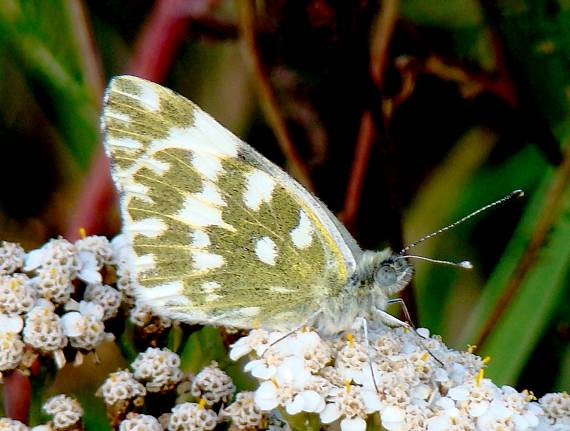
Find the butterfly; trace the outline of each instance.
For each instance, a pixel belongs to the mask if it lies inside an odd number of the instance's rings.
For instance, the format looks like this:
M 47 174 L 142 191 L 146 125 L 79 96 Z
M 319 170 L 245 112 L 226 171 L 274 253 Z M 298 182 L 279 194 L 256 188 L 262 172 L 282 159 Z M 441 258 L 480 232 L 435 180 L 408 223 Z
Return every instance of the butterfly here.
M 405 287 L 412 277 L 413 269 L 405 252 L 364 251 L 327 207 L 289 175 L 230 132 L 186 98 L 157 84 L 132 76 L 118 76 L 111 81 L 105 96 L 102 123 L 106 152 L 110 158 L 112 176 L 119 192 L 123 229 L 132 247 L 129 265 L 139 297 L 162 315 L 186 322 L 245 328 L 260 327 L 271 330 L 293 330 L 308 323 L 327 335 L 350 329 L 356 320 L 379 318 L 390 324 L 407 325 L 384 311 L 394 295 Z

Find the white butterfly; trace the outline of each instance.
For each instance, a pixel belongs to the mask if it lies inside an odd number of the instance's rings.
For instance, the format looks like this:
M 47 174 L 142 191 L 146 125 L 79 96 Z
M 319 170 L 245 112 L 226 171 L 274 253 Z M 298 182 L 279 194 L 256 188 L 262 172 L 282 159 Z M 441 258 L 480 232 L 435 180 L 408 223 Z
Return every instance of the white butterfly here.
M 113 78 L 107 91 L 102 121 L 107 152 L 112 162 L 112 174 L 120 194 L 123 228 L 133 246 L 131 267 L 140 296 L 161 313 L 183 321 L 246 328 L 260 326 L 267 329 L 291 330 L 308 323 L 329 334 L 349 329 L 357 320 L 379 318 L 393 325 L 406 325 L 384 311 L 392 295 L 403 289 L 410 281 L 413 271 L 405 253 L 363 251 L 343 226 L 322 203 L 287 174 L 248 145 L 241 141 L 191 102 L 170 90 L 148 81 L 130 75 Z

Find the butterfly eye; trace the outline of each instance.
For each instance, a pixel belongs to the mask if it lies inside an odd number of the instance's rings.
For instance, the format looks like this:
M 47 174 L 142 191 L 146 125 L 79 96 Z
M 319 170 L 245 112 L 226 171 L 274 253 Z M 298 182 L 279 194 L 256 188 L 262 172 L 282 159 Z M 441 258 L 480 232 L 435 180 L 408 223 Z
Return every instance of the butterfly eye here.
M 397 275 L 395 270 L 392 266 L 382 265 L 376 272 L 374 278 L 376 283 L 382 286 L 387 287 L 391 286 L 397 282 Z

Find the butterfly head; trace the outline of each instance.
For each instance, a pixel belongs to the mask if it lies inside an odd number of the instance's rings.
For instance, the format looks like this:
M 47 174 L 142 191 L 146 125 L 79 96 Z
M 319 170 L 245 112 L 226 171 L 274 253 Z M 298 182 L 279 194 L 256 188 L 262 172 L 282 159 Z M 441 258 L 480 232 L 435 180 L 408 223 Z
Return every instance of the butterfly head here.
M 383 258 L 374 270 L 374 285 L 387 295 L 392 295 L 404 289 L 409 283 L 413 275 L 413 268 L 404 255 L 392 253 L 387 257 Z
M 413 268 L 404 254 L 393 253 L 389 248 L 379 252 L 369 251 L 364 251 L 360 259 L 355 274 L 361 287 L 366 285 L 376 293 L 385 296 L 390 296 L 404 289 L 409 283 L 413 275 Z

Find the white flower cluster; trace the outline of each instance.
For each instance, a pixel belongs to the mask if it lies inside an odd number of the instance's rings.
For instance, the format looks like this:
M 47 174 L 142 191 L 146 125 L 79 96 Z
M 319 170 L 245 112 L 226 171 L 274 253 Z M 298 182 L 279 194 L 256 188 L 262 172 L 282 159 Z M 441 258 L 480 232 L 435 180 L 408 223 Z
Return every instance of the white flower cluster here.
M 11 274 L 15 272 L 19 269 L 23 267 L 26 255 L 24 250 L 19 244 L 2 241 L 0 244 L 0 273 Z
M 169 419 L 168 426 L 168 431 L 195 431 L 202 430 L 209 431 L 214 429 L 218 422 L 218 416 L 215 411 L 204 407 L 204 403 L 193 403 L 188 402 L 176 405 L 173 409 Z
M 238 340 L 232 347 L 230 357 L 235 360 L 248 354 L 252 359 L 244 368 L 261 382 L 254 396 L 256 406 L 263 411 L 281 410 L 294 420 L 297 415 L 307 413 L 319 416 L 321 424 L 339 424 L 341 431 L 364 431 L 374 416 L 379 418 L 383 428 L 390 431 L 417 430 L 439 431 L 450 430 L 560 430 L 569 428 L 557 428 L 555 423 L 569 423 L 570 403 L 555 396 L 555 401 L 534 402 L 534 397 L 526 391 L 520 393 L 508 386 L 498 387 L 483 376 L 484 360 L 469 352 L 460 352 L 449 349 L 436 337 L 430 338 L 426 329 L 418 330 L 420 334 L 400 328 L 394 329 L 379 325 L 369 331 L 369 340 L 354 338 L 350 335 L 340 340 L 324 340 L 316 333 L 299 331 L 285 336 L 281 333 L 253 330 L 249 335 Z
M 197 374 L 192 383 L 191 390 L 192 396 L 205 401 L 206 405 L 210 407 L 220 402 L 228 403 L 236 389 L 230 377 L 219 368 L 217 363 L 213 362 L 211 365 L 204 368 Z
M 207 431 L 214 429 L 219 422 L 229 420 L 238 429 L 263 429 L 265 415 L 254 405 L 253 392 L 243 392 L 238 394 L 234 402 L 224 407 L 231 399 L 235 391 L 235 386 L 230 377 L 213 362 L 188 381 L 183 379 L 183 375 L 180 369 L 180 357 L 167 349 L 148 348 L 145 352 L 141 353 L 131 365 L 133 372 L 119 371 L 111 374 L 97 391 L 98 396 L 103 397 L 111 424 L 121 430 L 163 430 L 176 431 L 180 430 Z M 162 414 L 159 418 L 138 413 L 145 404 L 145 398 L 151 394 L 166 395 L 175 391 L 179 393 L 186 392 L 197 402 L 180 401 L 167 413 Z
M 38 425 L 31 428 L 19 421 L 7 418 L 0 418 L 0 431 L 6 430 L 7 431 L 76 431 L 83 430 L 82 418 L 83 416 L 83 410 L 78 401 L 65 395 L 58 395 L 49 399 L 43 404 L 42 408 L 46 414 L 53 416 L 53 419 L 46 424 Z
M 545 413 L 537 430 L 543 431 L 548 430 L 552 430 L 561 431 L 570 430 L 570 395 L 565 392 L 560 393 L 553 393 L 547 394 L 540 398 L 538 401 Z
M 162 392 L 167 391 L 173 388 L 182 380 L 183 374 L 180 368 L 180 357 L 175 353 L 165 348 L 162 349 L 150 347 L 144 352 L 140 353 L 131 365 L 134 371 L 134 376 L 137 380 L 145 383 L 146 390 L 149 392 Z
M 67 362 L 62 350 L 69 345 L 76 350 L 74 364 L 82 363 L 84 353 L 94 351 L 103 341 L 114 339 L 113 334 L 105 332 L 105 322 L 117 316 L 122 305 L 133 306 L 133 290 L 126 264 L 131 250 L 122 234 L 110 241 L 100 236 L 88 236 L 73 243 L 61 238 L 50 240 L 40 248 L 27 253 L 17 244 L 5 242 L 0 243 L 0 375 L 17 368 L 26 372 L 38 355 L 51 355 L 59 368 Z M 169 320 L 156 317 L 146 308 L 144 318 L 140 317 L 141 312 L 137 311 L 139 327 L 152 326 L 149 330 L 154 334 L 161 333 L 171 324 Z
M 141 400 L 146 394 L 146 390 L 143 384 L 136 380 L 132 373 L 127 370 L 122 370 L 110 374 L 101 387 L 97 390 L 96 395 L 102 397 L 106 405 L 110 406 L 125 402 L 134 401 L 135 405 L 142 405 L 141 401 L 136 401 L 137 399 Z
M 0 418 L 0 431 L 28 431 L 29 429 L 26 425 L 19 421 L 7 418 Z
M 261 410 L 256 405 L 254 399 L 254 392 L 244 391 L 237 394 L 234 402 L 220 412 L 220 417 L 229 417 L 233 425 L 240 430 L 253 429 L 258 429 L 264 425 L 263 422 L 266 417 Z
M 153 416 L 141 414 L 131 413 L 125 420 L 120 423 L 119 431 L 162 431 L 163 428 L 157 419 Z
M 155 315 L 150 306 L 139 301 L 132 300 L 133 307 L 130 311 L 130 321 L 138 328 L 144 329 L 144 333 L 150 336 L 162 333 L 171 326 L 172 322 L 169 318 Z
M 43 405 L 43 409 L 48 415 L 52 415 L 53 419 L 50 423 L 55 430 L 69 430 L 79 422 L 83 415 L 83 410 L 80 404 L 76 400 L 65 395 L 58 395 L 51 398 Z

